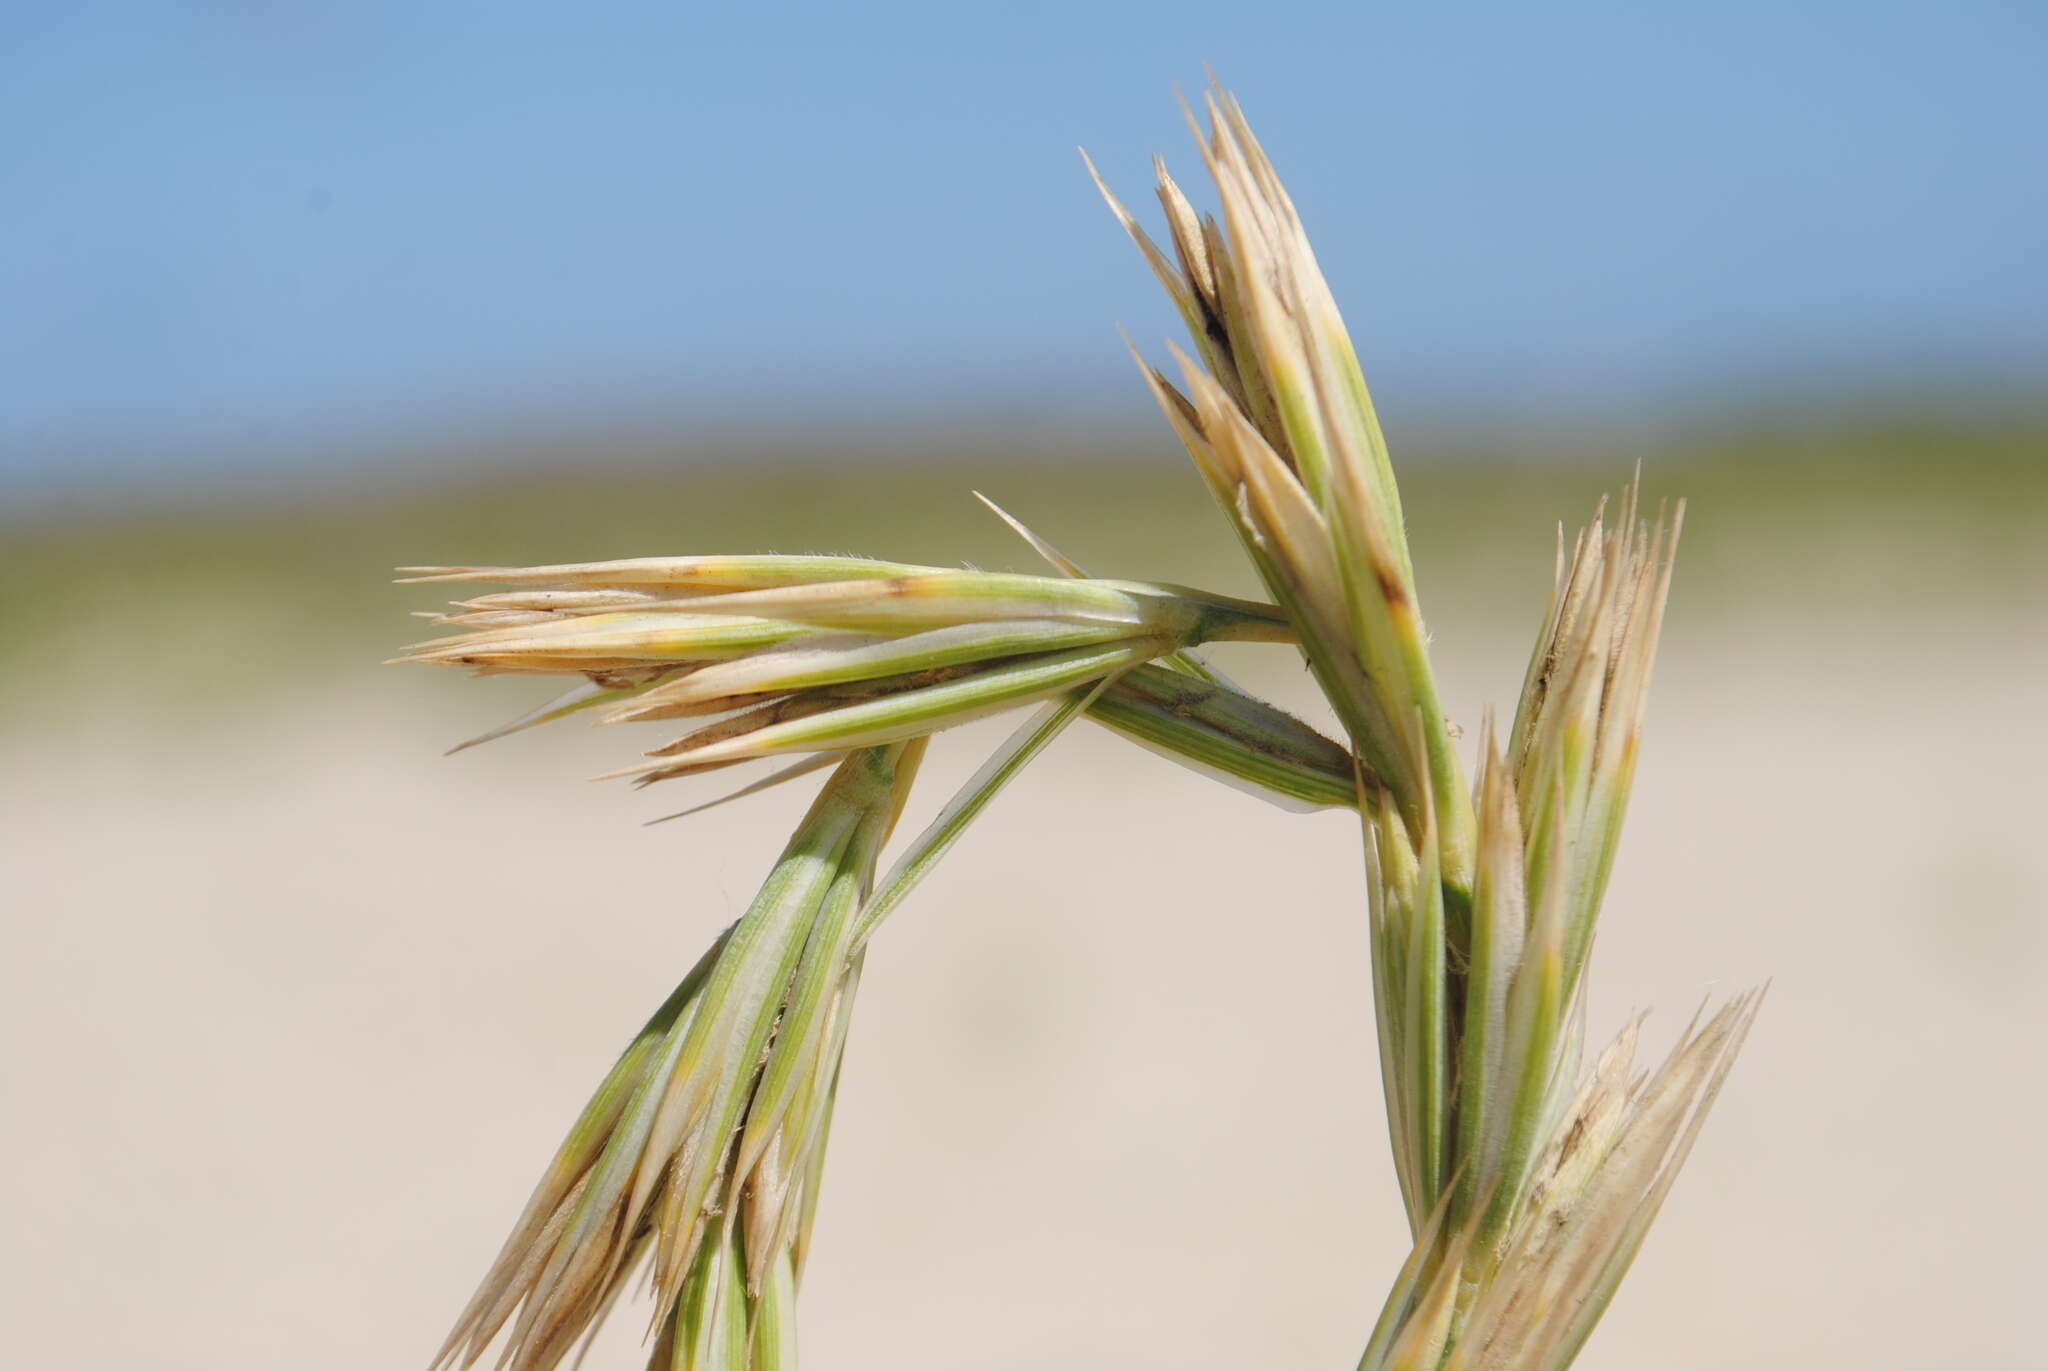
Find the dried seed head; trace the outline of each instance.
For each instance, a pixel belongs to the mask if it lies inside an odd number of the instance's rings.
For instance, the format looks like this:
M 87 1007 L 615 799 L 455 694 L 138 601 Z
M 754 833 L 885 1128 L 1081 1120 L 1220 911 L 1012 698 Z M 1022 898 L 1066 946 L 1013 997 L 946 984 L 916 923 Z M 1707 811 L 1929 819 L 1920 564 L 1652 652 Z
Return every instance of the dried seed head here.
M 1610 1301 L 1677 1176 L 1754 1020 L 1763 991 L 1741 994 L 1684 1035 L 1662 1065 L 1646 1078 L 1632 1076 L 1636 1028 L 1632 1023 L 1606 1053 L 1550 1136 L 1517 1221 L 1497 1250 L 1487 1253 L 1477 1276 L 1478 1291 L 1444 1371 L 1561 1371 L 1568 1367 Z
M 1533 1170 L 1534 1181 L 1511 1207 L 1507 1228 L 1497 1232 L 1484 1203 L 1462 1223 L 1453 1222 L 1451 1189 L 1427 1218 L 1379 1321 L 1360 1371 L 1565 1371 L 1617 1289 L 1687 1156 L 1760 1006 L 1761 990 L 1742 994 L 1684 1033 L 1662 1066 L 1649 1076 L 1637 1075 L 1633 1063 L 1640 1021 L 1631 1022 L 1552 1121 Z

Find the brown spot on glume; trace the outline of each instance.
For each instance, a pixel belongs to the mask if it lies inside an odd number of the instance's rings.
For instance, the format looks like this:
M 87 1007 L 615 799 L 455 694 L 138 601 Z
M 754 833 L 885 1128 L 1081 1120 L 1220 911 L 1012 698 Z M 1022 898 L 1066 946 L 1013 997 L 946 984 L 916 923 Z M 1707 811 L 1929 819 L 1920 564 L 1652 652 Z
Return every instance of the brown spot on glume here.
M 1390 605 L 1406 607 L 1409 603 L 1409 598 L 1393 567 L 1375 557 L 1373 564 L 1373 570 L 1384 600 Z
M 1574 1119 L 1560 1143 L 1559 1147 L 1558 1166 L 1562 1166 L 1583 1142 L 1585 1133 L 1586 1121 L 1583 1115 Z
M 1558 653 L 1553 645 L 1546 653 L 1531 686 L 1531 704 L 1530 715 L 1532 719 L 1541 717 L 1543 708 L 1547 701 L 1558 662 Z

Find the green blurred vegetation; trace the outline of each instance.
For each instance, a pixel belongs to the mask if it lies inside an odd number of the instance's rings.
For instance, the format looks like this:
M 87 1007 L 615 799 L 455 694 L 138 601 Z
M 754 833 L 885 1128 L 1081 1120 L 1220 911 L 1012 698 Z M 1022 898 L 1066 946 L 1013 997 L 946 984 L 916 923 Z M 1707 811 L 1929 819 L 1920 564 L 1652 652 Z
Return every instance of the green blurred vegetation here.
M 531 563 L 664 553 L 758 551 L 857 552 L 915 561 L 1036 570 L 1034 556 L 970 498 L 981 489 L 1094 571 L 1256 593 L 1195 475 L 1165 442 L 1125 442 L 1106 455 L 980 437 L 800 454 L 780 461 L 749 451 L 715 468 L 693 459 L 663 472 L 574 451 L 504 476 L 460 475 L 320 486 L 250 501 L 222 491 L 148 510 L 54 509 L 0 527 L 0 572 L 13 589 L 0 648 L 0 695 L 35 715 L 111 708 L 193 719 L 221 700 L 260 706 L 283 686 L 310 687 L 359 677 L 426 626 L 405 616 L 436 603 L 430 590 L 389 585 L 391 566 L 419 563 Z M 2048 582 L 2042 527 L 2048 511 L 2048 422 L 1892 422 L 1864 428 L 1770 420 L 1642 454 L 1647 499 L 1684 495 L 1690 506 L 1680 578 L 1687 632 L 1759 611 L 1808 619 L 1817 635 L 1896 627 L 1902 617 L 1970 611 L 2039 622 Z M 1621 440 L 1524 452 L 1499 441 L 1414 443 L 1398 453 L 1423 596 L 1433 618 L 1507 616 L 1533 624 L 1546 591 L 1557 523 L 1582 523 L 1600 492 L 1620 489 L 1640 454 Z

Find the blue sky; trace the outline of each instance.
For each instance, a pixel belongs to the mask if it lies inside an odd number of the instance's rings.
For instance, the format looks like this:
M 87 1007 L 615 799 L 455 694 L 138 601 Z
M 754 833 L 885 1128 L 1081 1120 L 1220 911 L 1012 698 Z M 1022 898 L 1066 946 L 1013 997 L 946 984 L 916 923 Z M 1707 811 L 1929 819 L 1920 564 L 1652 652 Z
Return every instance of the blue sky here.
M 1240 95 L 1294 190 L 1384 402 L 1394 414 L 1622 413 L 1811 384 L 2041 376 L 2048 353 L 2047 6 L 2012 3 L 1082 4 L 248 3 L 8 5 L 0 29 L 0 491 L 239 459 L 284 464 L 436 434 L 487 434 L 558 421 L 728 423 L 747 414 L 874 421 L 989 404 L 1143 416 L 1115 325 L 1150 343 L 1174 330 L 1087 183 L 1073 148 L 1082 143 L 1133 198 L 1154 150 L 1192 171 L 1173 92 L 1212 62 Z

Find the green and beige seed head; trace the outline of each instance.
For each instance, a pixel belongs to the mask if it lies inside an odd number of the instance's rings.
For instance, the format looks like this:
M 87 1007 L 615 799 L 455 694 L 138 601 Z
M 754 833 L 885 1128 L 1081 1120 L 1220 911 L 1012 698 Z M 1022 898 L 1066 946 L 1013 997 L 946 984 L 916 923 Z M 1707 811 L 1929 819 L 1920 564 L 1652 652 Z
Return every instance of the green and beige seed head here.
M 1175 351 L 1184 390 L 1140 358 L 1141 371 L 1274 598 L 1287 614 L 1310 665 L 1366 768 L 1390 791 L 1412 830 L 1421 827 L 1428 794 L 1439 796 L 1435 825 L 1448 879 L 1461 888 L 1470 867 L 1470 815 L 1462 800 L 1464 781 L 1431 671 L 1399 501 L 1380 425 L 1348 335 L 1291 201 L 1235 101 L 1218 91 L 1206 97 L 1207 129 L 1197 131 L 1197 145 L 1216 186 L 1222 217 L 1198 218 L 1186 195 L 1160 165 L 1157 189 L 1175 251 L 1170 260 L 1105 186 L 1102 191 L 1184 317 L 1197 357 Z
M 861 966 L 855 939 L 878 856 L 916 770 L 922 743 L 856 751 L 841 762 L 749 909 L 714 945 L 622 1054 L 561 1147 L 492 1267 L 437 1358 L 436 1366 L 471 1367 L 502 1331 L 509 1371 L 551 1371 L 588 1335 L 643 1267 L 656 1298 L 656 1371 L 702 1367 L 788 1367 L 790 1303 L 803 1264 L 837 1077 Z M 740 1359 L 764 1336 L 770 1353 Z
M 414 646 L 401 661 L 467 667 L 480 672 L 579 677 L 569 691 L 510 728 L 594 709 L 601 723 L 709 719 L 648 755 L 655 760 L 621 773 L 645 783 L 780 754 L 839 751 L 899 742 L 1045 699 L 1213 639 L 1286 640 L 1290 631 L 1276 608 L 1180 587 L 1138 582 L 950 570 L 849 558 L 685 557 L 518 568 L 418 568 L 414 581 L 483 580 L 522 587 L 459 602 L 440 621 L 458 632 Z
M 1669 590 L 1684 506 L 1646 522 L 1638 513 L 1636 488 L 1631 484 L 1612 523 L 1604 506 L 1578 538 L 1568 560 L 1561 552 L 1554 591 L 1527 674 L 1509 747 L 1516 799 L 1530 833 L 1532 880 L 1546 879 L 1537 858 L 1554 849 L 1570 868 L 1564 877 L 1565 975 L 1575 985 L 1592 938 L 1592 929 L 1616 853 L 1636 765 L 1651 673 Z

